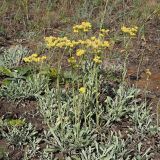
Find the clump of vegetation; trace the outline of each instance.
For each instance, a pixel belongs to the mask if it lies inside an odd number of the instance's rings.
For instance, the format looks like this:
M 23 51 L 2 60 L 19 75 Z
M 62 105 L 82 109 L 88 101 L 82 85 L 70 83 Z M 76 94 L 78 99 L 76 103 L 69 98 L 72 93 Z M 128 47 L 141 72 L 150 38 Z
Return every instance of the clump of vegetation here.
M 35 74 L 34 74 L 29 76 L 24 79 L 16 79 L 6 80 L 4 81 L 0 90 L 0 97 L 5 97 L 9 99 L 15 100 L 26 99 L 34 99 L 38 96 L 36 95 L 41 95 L 48 86 L 49 80 L 49 78 L 44 76 L 45 75 Z
M 24 0 L 21 2 L 15 2 L 23 14 L 21 16 L 18 12 L 13 16 L 17 23 L 22 20 L 25 34 L 21 33 L 24 37 L 28 35 L 27 39 L 32 43 L 38 41 L 38 43 L 34 44 L 37 48 L 32 49 L 32 44 L 29 49 L 19 45 L 14 46 L 4 50 L 0 56 L 0 75 L 1 79 L 0 88 L 0 98 L 16 104 L 15 110 L 11 109 L 14 114 L 6 112 L 11 116 L 2 115 L 0 123 L 0 138 L 7 142 L 7 150 L 0 150 L 0 158 L 10 157 L 10 153 L 7 152 L 9 147 L 22 153 L 20 159 L 30 160 L 31 159 L 41 159 L 49 160 L 53 159 L 84 160 L 114 160 L 118 159 L 135 160 L 148 160 L 154 158 L 154 153 L 158 153 L 159 145 L 149 146 L 151 137 L 158 137 L 160 129 L 154 120 L 155 115 L 152 112 L 145 96 L 145 102 L 141 98 L 141 90 L 130 86 L 126 82 L 126 69 L 128 60 L 135 41 L 139 39 L 143 31 L 143 27 L 137 21 L 130 23 L 122 17 L 126 14 L 132 19 L 133 13 L 126 8 L 123 13 L 116 12 L 116 5 L 120 8 L 128 4 L 121 5 L 120 1 L 111 2 L 98 0 L 90 1 L 77 1 L 76 4 L 80 8 L 74 12 L 78 19 L 72 27 L 68 26 L 65 31 L 60 31 L 51 35 L 47 33 L 42 40 L 42 36 L 37 40 L 38 35 L 47 30 L 46 26 L 50 27 L 52 22 L 49 17 L 53 17 L 50 11 L 61 5 L 65 5 L 60 15 L 60 23 L 64 23 L 69 21 L 73 23 L 75 19 L 67 19 L 65 8 L 75 5 L 75 2 L 71 0 L 66 2 L 58 1 L 53 2 L 49 1 L 44 2 L 43 15 L 41 19 L 37 19 L 40 12 L 41 4 L 35 1 L 36 8 L 35 12 L 37 16 L 30 14 L 29 1 Z M 112 18 L 113 11 L 117 13 L 115 18 L 121 22 L 116 25 L 116 29 L 111 27 L 113 23 Z M 36 105 L 32 112 L 29 111 L 31 103 L 35 103 Z M 21 108 L 26 111 L 20 116 L 18 112 Z M 4 1 L 2 7 L 6 6 L 8 2 Z M 110 19 L 111 24 L 107 23 L 106 18 Z M 99 13 L 99 17 L 94 14 L 95 12 Z M 144 16 L 145 21 L 149 19 Z M 95 16 L 95 23 L 92 23 Z M 149 80 L 151 72 L 147 78 Z M 13 5 L 11 1 L 10 8 Z M 119 53 L 123 54 L 121 58 Z M 111 3 L 113 7 L 109 7 Z
M 17 46 L 14 46 L 8 49 L 5 49 L 3 53 L 0 56 L 0 66 L 1 66 L 5 67 L 9 69 L 11 68 L 18 67 L 22 62 L 23 57 L 27 56 L 28 54 L 29 56 L 29 52 L 28 49 L 20 45 L 15 45 Z
M 67 37 L 45 37 L 46 48 L 48 49 L 48 54 L 41 56 L 36 53 L 22 58 L 27 67 L 30 63 L 31 69 L 26 71 L 22 77 L 12 78 L 12 80 L 5 82 L 1 87 L 1 96 L 16 100 L 17 99 L 24 99 L 34 97 L 37 99 L 39 106 L 39 113 L 42 115 L 44 124 L 46 124 L 48 128 L 44 133 L 43 141 L 45 141 L 46 146 L 40 156 L 46 159 L 51 159 L 56 158 L 57 153 L 62 154 L 64 159 L 68 158 L 93 159 L 114 159 L 127 159 L 132 156 L 127 148 L 130 142 L 129 138 L 131 137 L 136 133 L 138 137 L 145 137 L 145 134 L 155 135 L 159 130 L 153 122 L 150 116 L 150 111 L 145 107 L 148 106 L 144 103 L 137 104 L 135 100 L 138 95 L 139 91 L 133 88 L 128 89 L 123 80 L 118 82 L 117 87 L 118 88 L 112 89 L 112 95 L 109 91 L 109 80 L 102 66 L 104 57 L 106 57 L 105 50 L 109 50 L 112 45 L 112 43 L 108 37 L 109 29 L 100 29 L 98 34 L 94 36 L 92 34 L 92 25 L 88 22 L 83 22 L 79 25 L 73 26 L 73 31 L 75 34 L 75 39 L 70 39 Z M 19 146 L 31 143 L 31 139 L 27 139 L 30 137 L 34 137 L 36 132 L 30 132 L 31 126 L 26 127 L 18 120 L 10 120 L 8 123 L 8 133 L 3 132 L 3 137 L 11 144 L 15 146 L 19 145 Z M 109 128 L 122 121 L 126 118 L 133 126 L 132 128 L 128 128 L 128 132 L 134 130 L 128 134 L 128 140 L 121 139 L 121 132 L 114 132 Z M 49 73 L 53 70 L 51 65 L 46 63 L 52 55 L 53 53 L 59 55 L 56 73 L 53 78 Z M 68 56 L 67 61 L 69 67 L 67 71 L 71 74 L 68 80 L 64 75 L 62 65 L 64 55 Z M 136 36 L 137 27 L 129 29 L 131 28 L 122 27 L 122 31 L 129 34 L 129 36 Z M 143 156 L 140 152 L 139 157 L 145 157 L 146 160 L 151 156 L 148 148 Z M 25 156 L 29 156 L 28 152 L 32 153 L 32 151 L 28 150 Z M 38 147 L 39 143 L 31 147 Z M 14 72 L 8 69 L 9 73 Z M 123 77 L 123 72 L 119 75 Z M 67 88 L 64 86 L 68 84 Z M 102 99 L 102 93 L 104 98 Z

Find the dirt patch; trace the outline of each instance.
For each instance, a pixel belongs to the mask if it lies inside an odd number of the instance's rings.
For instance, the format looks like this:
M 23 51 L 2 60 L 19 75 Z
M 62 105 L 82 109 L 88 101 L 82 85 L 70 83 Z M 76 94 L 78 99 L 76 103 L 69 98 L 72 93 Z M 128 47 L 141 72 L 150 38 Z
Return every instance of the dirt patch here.
M 4 99 L 5 100 L 0 100 L 0 117 L 2 117 L 2 119 L 12 119 L 25 118 L 28 123 L 32 123 L 36 128 L 38 130 L 44 129 L 45 125 L 42 125 L 43 120 L 41 116 L 38 111 L 37 104 L 37 102 L 35 101 L 24 101 L 19 103 L 17 102 L 8 102 L 8 101 Z

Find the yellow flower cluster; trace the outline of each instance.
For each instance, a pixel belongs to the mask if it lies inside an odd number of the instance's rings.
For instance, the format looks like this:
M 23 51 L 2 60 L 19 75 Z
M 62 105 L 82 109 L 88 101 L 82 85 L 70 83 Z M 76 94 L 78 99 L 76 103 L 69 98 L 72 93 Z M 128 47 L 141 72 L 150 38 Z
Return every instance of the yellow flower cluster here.
M 91 38 L 84 41 L 84 45 L 85 44 L 88 46 L 86 47 L 90 47 L 94 49 L 98 49 L 103 48 L 111 46 L 110 45 L 108 41 L 103 41 L 95 37 L 91 37 Z
M 38 57 L 38 54 L 34 53 L 36 54 L 32 54 L 31 56 L 23 58 L 24 62 L 27 62 L 25 63 L 30 62 L 44 62 L 42 61 L 46 60 L 47 57 L 45 56 Z
M 68 57 L 68 63 L 75 64 L 76 63 L 76 59 L 74 57 L 70 57 L 69 59 Z
M 108 41 L 103 41 L 95 37 L 92 37 L 88 39 L 84 40 L 80 40 L 76 41 L 74 40 L 70 40 L 66 37 L 61 38 L 59 37 L 55 37 L 49 36 L 51 37 L 45 37 L 45 42 L 48 48 L 55 47 L 60 48 L 67 47 L 71 47 L 71 48 L 75 47 L 79 45 L 83 45 L 85 48 L 85 46 L 88 47 L 92 47 L 94 49 L 109 47 L 110 45 Z
M 102 61 L 100 57 L 99 56 L 95 56 L 93 60 L 94 62 L 98 64 L 102 63 Z
M 76 55 L 79 57 L 85 54 L 85 50 L 81 49 L 79 49 L 76 51 Z
M 81 87 L 80 89 L 79 87 L 79 91 L 82 95 L 83 94 L 86 92 L 86 88 L 85 87 Z
M 107 29 L 100 29 L 100 32 L 104 34 L 106 34 L 110 31 Z
M 72 38 L 72 40 L 67 37 L 53 37 L 55 36 L 45 37 L 44 40 L 45 42 L 47 47 L 50 48 L 67 48 L 72 49 L 68 51 L 74 51 L 75 48 L 76 50 L 76 56 L 79 57 L 80 57 L 86 54 L 86 50 L 87 51 L 90 53 L 95 53 L 96 55 L 100 53 L 106 48 L 110 47 L 110 45 L 109 41 L 105 40 L 105 39 L 100 37 L 100 35 L 99 34 L 98 38 L 94 36 L 86 38 L 73 40 Z M 79 25 L 74 25 L 73 28 L 73 32 L 78 32 L 82 31 L 85 32 L 89 31 L 92 27 L 92 25 L 88 22 L 83 22 Z M 72 56 L 73 57 L 68 58 L 68 63 L 70 63 L 72 65 L 76 66 L 76 62 L 77 62 L 76 58 Z M 100 29 L 100 31 L 99 33 L 103 35 L 101 36 L 105 36 L 110 31 L 107 29 Z M 101 63 L 102 61 L 99 56 L 95 56 L 93 60 L 96 63 Z M 80 49 L 77 49 L 78 48 Z
M 87 22 L 83 22 L 79 25 L 74 25 L 73 28 L 73 32 L 78 33 L 79 31 L 88 32 L 91 28 L 92 27 L 91 23 Z
M 75 46 L 76 45 L 78 44 L 74 41 L 69 40 L 67 37 L 61 37 L 63 38 L 59 37 L 55 37 L 51 36 L 49 37 L 45 37 L 44 39 L 46 44 L 48 48 L 55 47 L 61 48 L 66 47 L 71 47 L 71 48 Z
M 99 36 L 102 37 L 103 37 L 108 34 L 109 30 L 107 29 L 100 29 L 100 31 Z
M 50 68 L 50 75 L 53 77 L 57 77 L 58 73 L 57 69 L 55 68 Z
M 138 27 L 136 26 L 131 28 L 123 26 L 121 28 L 122 32 L 130 34 L 130 36 L 135 36 L 138 30 Z

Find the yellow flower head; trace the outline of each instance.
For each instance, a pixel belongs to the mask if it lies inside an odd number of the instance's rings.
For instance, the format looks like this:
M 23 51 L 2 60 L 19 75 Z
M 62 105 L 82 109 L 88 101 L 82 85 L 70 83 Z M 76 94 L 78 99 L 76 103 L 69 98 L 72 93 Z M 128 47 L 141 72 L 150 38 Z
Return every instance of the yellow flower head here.
M 90 38 L 92 41 L 96 40 L 96 37 L 94 36 Z
M 40 62 L 40 58 L 38 57 L 34 58 L 36 57 L 31 57 L 31 62 Z
M 74 27 L 73 30 L 74 33 L 78 33 L 79 32 L 78 28 Z
M 123 26 L 122 25 L 121 30 L 122 32 L 127 33 L 131 36 L 135 36 L 138 30 L 138 27 L 136 26 L 131 28 Z
M 70 40 L 66 37 L 61 37 L 63 38 L 59 37 L 54 37 L 50 36 L 52 37 L 45 37 L 45 42 L 48 48 L 55 47 L 61 48 L 66 47 L 74 47 L 74 45 L 76 45 L 74 40 L 72 44 L 72 41 Z
M 79 91 L 82 95 L 83 94 L 86 92 L 86 88 L 85 87 L 81 87 L 80 89 L 79 87 Z
M 87 28 L 91 28 L 92 26 L 90 22 L 82 22 L 81 24 L 82 26 Z
M 54 46 L 55 46 L 54 40 L 55 41 L 58 39 L 55 37 L 51 36 L 49 37 L 44 37 L 44 41 L 45 41 L 47 47 L 50 48 Z
M 100 57 L 99 56 L 95 56 L 93 60 L 94 62 L 98 64 L 102 63 L 102 61 Z
M 73 27 L 73 31 L 74 33 L 78 33 L 79 31 L 88 32 L 91 28 L 92 26 L 90 22 L 83 22 L 79 25 L 74 25 Z
M 52 77 L 56 77 L 58 74 L 58 72 L 56 68 L 50 68 L 50 74 Z
M 72 64 L 75 64 L 76 63 L 76 59 L 74 57 L 70 57 L 69 59 L 68 57 L 68 62 Z
M 103 38 L 104 36 L 108 34 L 109 30 L 107 29 L 100 29 L 99 37 Z
M 79 49 L 76 51 L 76 55 L 80 57 L 81 56 L 85 54 L 85 50 L 81 49 Z
M 39 54 L 35 53 L 31 55 L 31 57 L 35 57 L 35 58 L 39 56 L 37 55 Z
M 100 31 L 102 34 L 106 34 L 110 31 L 107 29 L 100 29 Z
M 23 61 L 27 63 L 31 62 L 31 61 L 30 57 L 25 57 L 24 56 Z
M 105 35 L 101 33 L 98 35 L 103 38 Z
M 24 62 L 28 63 L 31 62 L 44 62 L 42 61 L 46 60 L 47 57 L 46 56 L 38 57 L 38 54 L 32 54 L 31 56 L 27 57 L 25 57 L 23 58 Z
M 129 28 L 128 28 L 124 26 L 121 27 L 122 32 L 126 33 L 130 32 Z
M 47 59 L 47 57 L 45 56 L 43 56 L 39 58 L 41 59 L 39 60 L 43 61 Z
M 102 43 L 102 47 L 109 47 L 110 45 L 111 44 L 107 41 L 105 41 Z

